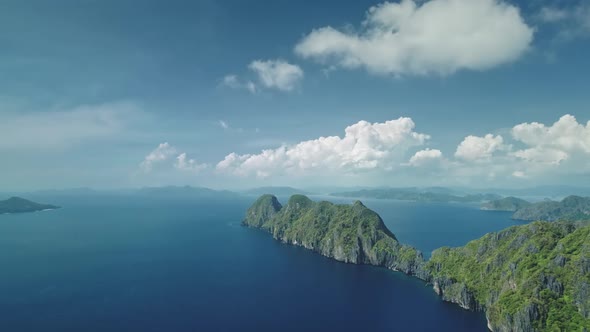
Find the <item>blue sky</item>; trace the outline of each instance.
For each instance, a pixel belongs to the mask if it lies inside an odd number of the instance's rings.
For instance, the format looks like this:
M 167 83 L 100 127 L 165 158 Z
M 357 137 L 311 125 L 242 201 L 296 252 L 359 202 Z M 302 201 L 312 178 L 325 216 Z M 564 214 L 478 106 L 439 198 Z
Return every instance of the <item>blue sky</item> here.
M 588 94 L 590 71 L 590 5 L 584 1 L 552 1 L 444 0 L 388 2 L 364 1 L 142 1 L 117 1 L 2 1 L 0 14 L 0 188 L 10 190 L 76 187 L 110 188 L 178 184 L 231 188 L 273 185 L 309 186 L 314 185 L 442 185 L 523 187 L 539 184 L 590 184 L 590 98 Z

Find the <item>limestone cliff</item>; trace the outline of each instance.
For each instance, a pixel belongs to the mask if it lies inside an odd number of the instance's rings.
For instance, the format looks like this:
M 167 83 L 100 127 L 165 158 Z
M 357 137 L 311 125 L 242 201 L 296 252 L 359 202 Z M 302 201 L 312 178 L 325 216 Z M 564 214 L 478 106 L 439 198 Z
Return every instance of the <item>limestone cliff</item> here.
M 423 269 L 424 261 L 421 253 L 414 248 L 400 244 L 394 235 L 387 229 L 379 215 L 365 206 L 359 200 L 351 205 L 338 205 L 328 202 L 314 202 L 304 195 L 293 195 L 285 206 L 281 206 L 275 196 L 265 195 L 259 198 L 247 212 L 243 225 L 264 229 L 271 233 L 274 238 L 286 243 L 301 246 L 342 262 L 358 264 L 368 264 L 380 266 L 425 278 Z

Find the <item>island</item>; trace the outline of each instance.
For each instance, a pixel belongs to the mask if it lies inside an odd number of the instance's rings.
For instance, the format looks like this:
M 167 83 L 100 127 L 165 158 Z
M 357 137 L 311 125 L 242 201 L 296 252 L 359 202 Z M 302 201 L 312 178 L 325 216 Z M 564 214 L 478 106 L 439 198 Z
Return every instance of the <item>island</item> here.
M 424 191 L 417 188 L 385 188 L 383 189 L 366 189 L 354 191 L 332 193 L 331 196 L 340 197 L 365 198 L 386 199 L 390 199 L 407 201 L 430 202 L 438 202 L 445 203 L 452 202 L 473 203 L 500 199 L 501 196 L 494 194 L 469 194 L 461 196 L 442 191 Z
M 456 303 L 467 310 L 485 311 L 490 331 L 590 331 L 590 227 L 564 222 L 555 223 L 547 222 L 534 222 L 526 225 L 511 227 L 501 232 L 488 234 L 459 248 L 441 248 L 434 251 L 426 269 L 431 273 L 430 281 L 443 300 Z
M 590 197 L 582 197 L 573 195 L 565 198 L 561 202 L 551 201 L 544 201 L 529 205 L 519 209 L 513 214 L 512 218 L 518 220 L 533 221 L 533 220 L 556 221 L 560 220 L 565 221 L 581 221 L 590 220 Z
M 505 197 L 505 198 L 494 200 L 482 203 L 481 208 L 482 210 L 497 211 L 505 211 L 514 212 L 520 209 L 531 205 L 531 203 L 525 200 L 519 198 L 513 197 Z
M 493 331 L 590 331 L 590 225 L 586 223 L 558 222 L 535 222 L 525 225 L 511 227 L 503 231 L 488 234 L 461 247 L 455 248 L 444 247 L 434 251 L 430 260 L 426 261 L 417 249 L 400 243 L 395 236 L 384 224 L 380 216 L 358 201 L 350 205 L 340 205 L 327 202 L 315 202 L 302 195 L 293 195 L 284 207 L 274 195 L 263 195 L 247 210 L 243 225 L 267 231 L 276 239 L 285 243 L 304 247 L 331 258 L 347 263 L 381 266 L 419 278 L 430 284 L 442 300 L 455 303 L 468 310 L 483 311 L 487 317 L 489 329 Z
M 315 202 L 303 195 L 293 195 L 283 207 L 275 196 L 267 194 L 260 197 L 247 211 L 243 225 L 262 229 L 272 234 L 274 238 L 285 243 L 301 246 L 336 260 L 348 263 L 382 266 L 390 269 L 424 277 L 424 260 L 421 252 L 412 247 L 400 244 L 393 233 L 389 231 L 378 214 L 368 208 L 358 201 L 351 205 L 335 204 L 326 201 Z
M 52 205 L 46 204 L 42 204 L 30 201 L 23 198 L 17 197 L 12 197 L 6 200 L 0 201 L 0 214 L 19 213 L 32 212 L 48 210 L 52 210 L 60 207 Z

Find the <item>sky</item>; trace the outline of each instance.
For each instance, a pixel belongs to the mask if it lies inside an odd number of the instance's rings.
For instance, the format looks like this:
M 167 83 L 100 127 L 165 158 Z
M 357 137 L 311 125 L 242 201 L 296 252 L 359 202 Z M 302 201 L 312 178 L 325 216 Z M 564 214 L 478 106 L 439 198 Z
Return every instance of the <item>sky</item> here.
M 551 184 L 590 185 L 590 3 L 585 0 L 509 0 L 350 1 L 332 0 L 298 1 L 275 0 L 175 1 L 90 0 L 0 1 L 0 190 L 24 190 L 90 187 L 102 189 L 171 185 L 187 185 L 234 189 L 273 185 L 308 186 L 418 186 L 521 187 Z

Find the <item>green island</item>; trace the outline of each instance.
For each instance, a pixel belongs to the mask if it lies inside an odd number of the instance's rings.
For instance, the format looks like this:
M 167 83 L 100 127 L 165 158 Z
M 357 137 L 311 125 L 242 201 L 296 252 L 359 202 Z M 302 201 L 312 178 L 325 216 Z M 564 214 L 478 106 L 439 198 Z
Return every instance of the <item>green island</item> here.
M 52 210 L 60 207 L 52 205 L 46 204 L 42 204 L 34 202 L 18 197 L 12 197 L 8 199 L 0 201 L 0 214 L 14 213 L 37 212 L 35 211 Z
M 523 207 L 517 210 L 513 215 L 513 219 L 531 221 L 538 220 L 555 221 L 559 220 L 570 221 L 579 221 L 590 220 L 590 197 L 572 196 L 565 197 L 561 202 L 551 201 L 546 201 L 540 202 Z
M 326 201 L 315 202 L 303 195 L 293 195 L 285 206 L 281 205 L 274 195 L 263 195 L 248 209 L 243 225 L 263 229 L 272 234 L 274 238 L 285 243 L 302 246 L 326 256 L 342 262 L 358 264 L 368 264 L 382 266 L 409 274 L 423 276 L 424 259 L 421 252 L 412 247 L 400 244 L 393 233 L 389 231 L 378 214 L 368 208 L 358 201 L 351 205 L 337 205 Z
M 513 197 L 505 197 L 505 198 L 494 200 L 488 201 L 481 204 L 481 210 L 500 211 L 507 211 L 514 212 L 528 206 L 532 204 L 525 200 L 519 198 Z
M 243 225 L 265 230 L 284 243 L 301 246 L 342 262 L 381 266 L 417 277 L 432 285 L 435 292 L 445 301 L 455 303 L 466 309 L 485 312 L 490 331 L 590 331 L 590 226 L 586 223 L 556 222 L 535 222 L 521 226 L 514 226 L 500 232 L 488 234 L 459 248 L 444 247 L 434 251 L 431 259 L 426 262 L 420 252 L 413 247 L 401 244 L 392 232 L 387 229 L 379 215 L 358 201 L 351 205 L 340 205 L 327 202 L 315 202 L 302 195 L 293 195 L 283 207 L 274 195 L 263 195 L 247 210 Z

